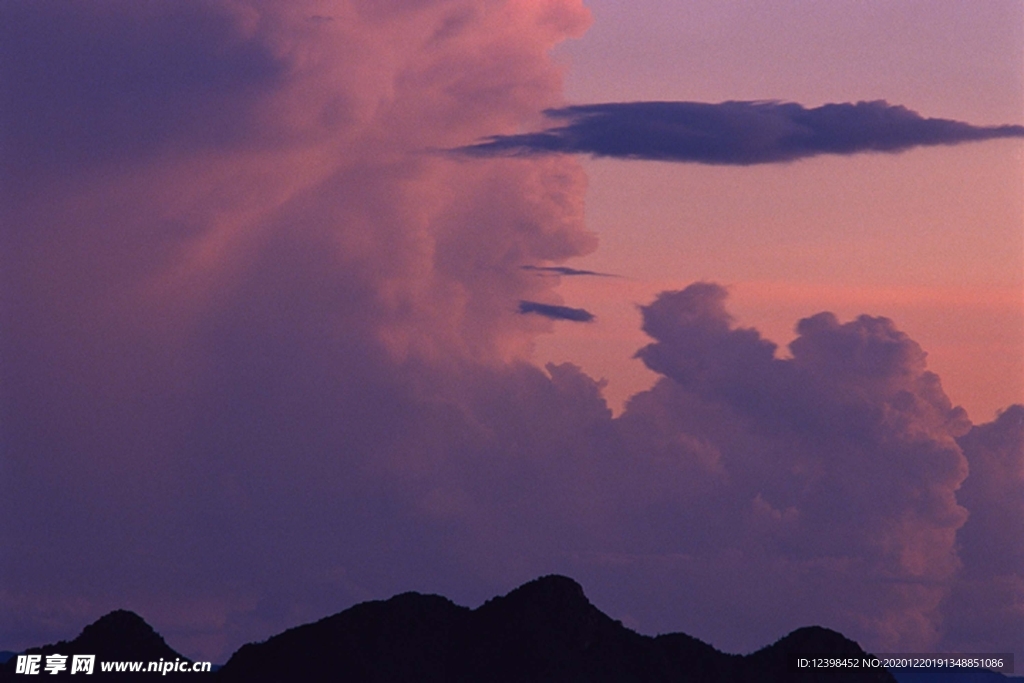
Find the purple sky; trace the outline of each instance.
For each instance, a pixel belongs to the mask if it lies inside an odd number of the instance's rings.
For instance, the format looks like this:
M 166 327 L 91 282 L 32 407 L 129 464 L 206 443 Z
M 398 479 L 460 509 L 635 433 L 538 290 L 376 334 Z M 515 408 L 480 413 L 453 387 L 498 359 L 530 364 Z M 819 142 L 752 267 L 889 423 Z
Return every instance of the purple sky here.
M 843 112 L 883 99 L 930 117 L 982 126 L 1021 125 L 1020 112 L 978 95 L 987 112 L 949 107 L 912 89 L 866 88 L 886 60 L 850 58 L 871 27 L 919 16 L 921 3 L 843 4 L 839 15 L 780 2 L 776 13 L 744 15 L 743 4 L 635 4 L 628 20 L 614 21 L 626 3 L 563 0 L 113 1 L 75 3 L 43 1 L 0 3 L 0 544 L 0 650 L 65 639 L 110 609 L 135 609 L 185 655 L 220 662 L 238 646 L 361 602 L 409 590 L 440 593 L 471 606 L 541 574 L 558 572 L 577 578 L 598 607 L 643 633 L 684 631 L 729 651 L 751 651 L 804 624 L 831 626 L 876 651 L 1024 652 L 1024 413 L 1018 376 L 1020 271 L 1019 230 L 1020 139 L 1000 139 L 886 155 L 869 153 L 736 168 L 641 161 L 587 161 L 565 153 L 480 157 L 442 151 L 548 129 L 543 111 L 572 104 L 781 100 Z M 990 189 L 988 207 L 961 228 L 972 247 L 943 242 L 955 226 L 890 235 L 889 245 L 915 244 L 897 279 L 881 280 L 886 223 L 868 220 L 876 208 L 911 232 L 945 200 L 942 172 L 962 174 L 958 187 Z M 951 27 L 953 56 L 908 61 L 941 72 L 980 42 L 1019 63 L 1023 42 L 993 8 L 973 24 L 942 2 L 934 24 Z M 836 35 L 821 64 L 853 64 L 817 94 L 799 88 L 800 72 L 753 89 L 759 70 L 812 54 L 803 38 Z M 1010 375 L 987 399 L 971 395 L 968 411 L 932 370 L 931 338 L 952 367 L 983 343 L 991 356 L 962 372 Z M 672 40 L 698 52 L 761 25 L 763 62 L 676 63 L 661 54 L 672 34 L 665 26 L 688 27 Z M 968 312 L 960 336 L 931 335 L 920 301 Z M 789 119 L 751 128 L 741 116 L 717 145 L 764 145 Z M 999 66 L 963 83 L 989 82 L 1020 98 L 1020 75 Z M 643 225 L 682 212 L 699 219 L 680 249 L 673 224 Z M 688 209 L 654 190 L 685 180 Z M 858 137 L 858 121 L 841 117 L 827 135 Z M 632 214 L 610 227 L 619 191 Z M 974 208 L 987 200 L 964 190 L 962 202 Z M 779 319 L 795 332 L 777 342 Z M 891 197 L 871 182 L 891 178 Z

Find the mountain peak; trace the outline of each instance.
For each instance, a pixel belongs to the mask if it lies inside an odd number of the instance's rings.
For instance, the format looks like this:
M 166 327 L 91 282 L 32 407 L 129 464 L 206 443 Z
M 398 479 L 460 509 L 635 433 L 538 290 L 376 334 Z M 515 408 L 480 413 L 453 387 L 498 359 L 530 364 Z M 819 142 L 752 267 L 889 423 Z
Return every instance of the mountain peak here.
M 159 661 L 189 660 L 172 649 L 156 631 L 143 618 L 131 611 L 120 609 L 106 614 L 84 628 L 78 636 L 70 641 L 63 641 L 27 650 L 25 654 L 39 654 L 44 656 L 54 654 L 84 654 L 95 655 L 98 661 Z M 0 681 L 17 680 L 22 676 L 15 677 L 15 661 L 11 660 L 0 668 Z M 154 678 L 143 673 L 110 674 L 106 677 L 124 681 L 135 680 L 149 680 Z M 172 673 L 162 677 L 178 681 L 179 674 Z M 66 671 L 56 677 L 61 678 L 71 675 Z
M 584 589 L 578 582 L 571 578 L 563 575 L 555 574 L 549 574 L 530 581 L 515 589 L 514 592 L 535 590 L 555 594 L 563 594 L 584 597 Z
M 825 651 L 838 653 L 863 654 L 863 651 L 857 643 L 847 638 L 838 632 L 824 627 L 816 626 L 809 626 L 796 629 L 776 642 L 773 647 L 788 648 L 805 648 L 809 651 Z
M 588 608 L 592 606 L 581 585 L 571 578 L 560 575 L 552 574 L 535 579 L 516 588 L 504 596 L 493 599 L 487 603 L 502 601 L 518 603 L 530 603 L 540 605 L 549 605 L 553 608 L 563 609 L 567 607 Z
M 595 629 L 611 627 L 618 625 L 591 604 L 580 585 L 570 578 L 558 575 L 548 575 L 529 582 L 504 595 L 490 600 L 473 612 L 473 619 L 484 632 L 495 628 L 507 634 L 511 631 L 526 631 L 538 636 L 542 633 L 557 640 L 582 638 L 588 640 Z
M 158 638 L 162 643 L 162 639 L 155 631 L 141 616 L 129 610 L 119 609 L 108 613 L 85 627 L 76 640 L 102 638 L 112 635 L 122 636 L 127 635 L 143 639 Z
M 146 658 L 151 660 L 180 658 L 181 656 L 169 647 L 162 637 L 140 616 L 128 610 L 119 609 L 108 613 L 84 628 L 80 635 L 70 643 L 83 652 L 94 652 L 108 658 Z

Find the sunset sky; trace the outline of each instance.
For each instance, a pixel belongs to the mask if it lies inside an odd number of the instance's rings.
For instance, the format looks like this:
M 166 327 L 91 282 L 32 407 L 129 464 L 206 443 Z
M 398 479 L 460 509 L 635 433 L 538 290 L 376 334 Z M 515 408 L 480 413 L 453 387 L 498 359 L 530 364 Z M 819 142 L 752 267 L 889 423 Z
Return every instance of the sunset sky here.
M 68 639 L 110 609 L 135 609 L 184 655 L 221 662 L 240 645 L 366 601 L 410 590 L 439 593 L 469 607 L 545 573 L 575 577 L 598 608 L 644 634 L 683 631 L 730 652 L 750 652 L 805 624 L 831 626 L 876 652 L 1024 652 L 1024 6 L 1016 0 L 789 1 L 655 0 L 184 0 L 177 2 L 0 2 L 0 594 L 0 650 Z
M 614 351 L 600 325 L 542 340 L 541 349 L 553 358 L 574 359 L 590 372 L 610 379 L 609 397 L 615 405 L 655 378 L 627 356 L 644 341 L 632 303 L 701 278 L 730 285 L 733 315 L 782 345 L 791 341 L 796 319 L 826 309 L 846 319 L 865 312 L 889 317 L 929 352 L 929 367 L 940 375 L 947 393 L 977 421 L 991 420 L 999 409 L 1024 400 L 1024 185 L 1021 142 L 1004 142 L 921 149 L 893 156 L 825 157 L 782 166 L 736 168 L 601 160 L 584 162 L 589 178 L 586 224 L 600 235 L 601 248 L 573 265 L 628 275 L 630 282 L 563 282 L 562 295 L 587 304 L 621 329 Z M 596 20 L 583 39 L 562 44 L 555 52 L 568 66 L 565 95 L 569 102 L 781 100 L 815 106 L 835 102 L 885 100 L 928 116 L 985 124 L 1022 123 L 1024 108 L 1024 9 L 1019 2 L 995 2 L 972 6 L 954 2 L 676 2 L 660 0 L 635 4 L 597 0 L 588 4 Z

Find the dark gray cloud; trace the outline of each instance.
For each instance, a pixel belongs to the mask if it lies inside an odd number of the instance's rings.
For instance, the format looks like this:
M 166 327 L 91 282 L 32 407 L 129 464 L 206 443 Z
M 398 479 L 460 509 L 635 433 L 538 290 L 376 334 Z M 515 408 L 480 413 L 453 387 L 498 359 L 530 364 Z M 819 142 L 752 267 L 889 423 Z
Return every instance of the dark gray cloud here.
M 613 274 L 604 273 L 588 270 L 578 269 L 562 266 L 545 266 L 523 265 L 520 269 L 545 274 L 549 274 L 567 276 L 585 276 L 608 277 L 619 277 Z
M 547 117 L 566 124 L 538 132 L 510 135 L 495 135 L 482 142 L 459 149 L 463 153 L 482 156 L 523 155 L 550 153 L 582 153 L 594 156 L 727 165 L 746 165 L 782 162 L 824 154 L 849 154 L 868 151 L 897 152 L 918 146 L 948 144 L 1008 137 L 1024 137 L 1024 125 L 976 126 L 954 120 L 926 118 L 909 109 L 881 101 L 830 104 L 808 109 L 799 104 L 770 101 L 730 101 L 717 104 L 694 102 L 637 102 L 579 105 L 546 110 Z
M 556 305 L 545 304 L 537 302 L 523 300 L 519 302 L 519 312 L 522 314 L 537 314 L 555 320 L 566 320 L 576 322 L 589 322 L 593 320 L 595 316 L 587 310 Z

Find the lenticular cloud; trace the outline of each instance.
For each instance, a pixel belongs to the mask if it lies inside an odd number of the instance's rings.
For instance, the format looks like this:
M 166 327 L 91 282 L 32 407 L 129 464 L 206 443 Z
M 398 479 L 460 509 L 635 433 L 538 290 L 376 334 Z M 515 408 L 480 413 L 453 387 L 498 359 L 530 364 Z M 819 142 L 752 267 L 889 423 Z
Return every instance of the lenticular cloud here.
M 828 104 L 810 109 L 796 103 L 730 101 L 715 104 L 696 102 L 635 102 L 576 105 L 546 110 L 547 118 L 566 123 L 538 132 L 490 136 L 482 142 L 460 148 L 464 154 L 482 156 L 576 153 L 605 157 L 728 165 L 746 165 L 784 162 L 825 154 L 849 154 L 872 151 L 897 152 L 915 147 L 1024 136 L 1024 126 L 975 126 L 959 121 L 923 117 L 911 110 L 882 101 Z
M 559 305 L 552 274 L 585 274 L 558 264 L 597 246 L 583 224 L 584 176 L 573 159 L 559 156 L 467 160 L 432 153 L 492 134 L 513 135 L 559 101 L 559 74 L 546 54 L 553 44 L 584 29 L 588 14 L 573 0 L 102 3 L 0 3 L 0 68 L 12 96 L 2 98 L 0 247 L 3 408 L 0 585 L 0 645 L 16 649 L 73 636 L 83 623 L 119 606 L 140 612 L 181 651 L 218 662 L 239 645 L 362 601 L 408 590 L 439 592 L 470 604 L 546 572 L 578 577 L 598 604 L 646 632 L 684 630 L 732 650 L 754 649 L 798 626 L 816 623 L 840 629 L 873 649 L 1006 642 L 1020 615 L 999 600 L 1020 583 L 1020 570 L 996 542 L 1020 494 L 1020 480 L 1000 475 L 1020 464 L 1019 411 L 974 430 L 925 367 L 923 351 L 890 321 L 866 316 L 844 323 L 824 313 L 802 320 L 788 360 L 754 330 L 737 328 L 727 313 L 725 289 L 707 282 L 665 294 L 642 309 L 650 342 L 637 356 L 662 378 L 613 419 L 596 380 L 569 364 L 540 368 L 529 362 L 530 343 L 560 318 L 583 319 L 586 311 Z M 948 625 L 969 609 L 984 610 L 994 628 L 959 630 Z

